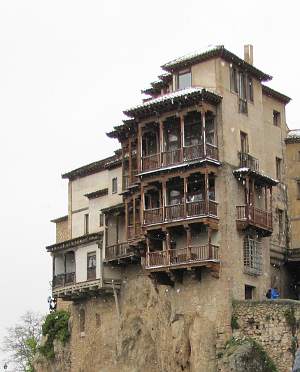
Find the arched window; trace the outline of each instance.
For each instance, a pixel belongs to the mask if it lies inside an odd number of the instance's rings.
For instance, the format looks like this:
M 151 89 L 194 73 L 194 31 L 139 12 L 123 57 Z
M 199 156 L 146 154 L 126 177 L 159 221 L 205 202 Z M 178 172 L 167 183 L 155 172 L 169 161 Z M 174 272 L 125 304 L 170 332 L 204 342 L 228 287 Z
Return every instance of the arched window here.
M 85 330 L 85 311 L 84 309 L 80 309 L 79 314 L 79 321 L 80 335 L 83 336 L 84 336 Z

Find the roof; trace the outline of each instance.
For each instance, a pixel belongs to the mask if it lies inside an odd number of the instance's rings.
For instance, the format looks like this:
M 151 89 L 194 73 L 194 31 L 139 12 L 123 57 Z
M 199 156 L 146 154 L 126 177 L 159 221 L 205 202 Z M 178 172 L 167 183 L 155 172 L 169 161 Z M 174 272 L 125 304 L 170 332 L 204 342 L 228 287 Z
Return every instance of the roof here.
M 67 220 L 68 219 L 68 215 L 64 215 L 66 216 L 59 217 L 55 219 L 51 220 L 51 222 L 56 223 L 62 222 Z
M 60 251 L 66 249 L 74 248 L 80 245 L 89 243 L 97 241 L 101 239 L 102 239 L 103 233 L 104 232 L 99 232 L 97 233 L 93 233 L 85 235 L 71 239 L 58 243 L 48 246 L 46 248 L 48 252 L 55 252 Z
M 295 130 L 290 130 L 288 133 L 287 137 L 285 141 L 287 144 L 290 143 L 300 143 L 300 129 L 293 129 Z
M 239 168 L 233 171 L 233 174 L 237 177 L 244 176 L 248 175 L 254 178 L 257 184 L 275 186 L 280 182 L 264 174 L 263 173 L 263 172 L 256 171 L 246 167 L 242 167 L 244 168 Z
M 71 171 L 64 174 L 62 174 L 62 178 L 66 178 L 70 180 L 74 180 L 74 179 L 83 177 L 108 169 L 115 167 L 121 164 L 122 161 L 119 153 L 114 155 L 106 158 L 89 164 L 83 166 Z
M 125 203 L 120 203 L 118 204 L 104 208 L 101 209 L 101 212 L 104 213 L 113 213 L 117 212 L 117 213 L 123 210 L 125 205 L 123 204 Z
M 183 56 L 170 61 L 161 66 L 162 69 L 168 72 L 173 72 L 177 71 L 181 69 L 190 67 L 190 66 L 210 59 L 219 57 L 231 63 L 234 63 L 242 67 L 254 76 L 261 81 L 267 81 L 273 78 L 269 75 L 256 68 L 228 50 L 222 45 L 216 45 L 214 46 L 210 46 L 205 48 Z
M 285 104 L 289 103 L 291 100 L 291 98 L 269 87 L 265 85 L 262 85 L 262 90 L 263 94 L 264 94 L 273 98 Z
M 125 110 L 124 114 L 131 117 L 145 118 L 156 114 L 173 110 L 179 108 L 187 107 L 193 105 L 201 100 L 206 100 L 211 103 L 216 104 L 221 101 L 222 97 L 215 92 L 206 89 L 202 87 L 192 87 L 166 94 L 157 98 L 151 99 L 143 103 Z
M 99 197 L 104 196 L 108 194 L 108 188 L 104 188 L 104 189 L 99 190 L 89 193 L 85 194 L 84 196 L 85 196 L 89 199 L 94 199 Z

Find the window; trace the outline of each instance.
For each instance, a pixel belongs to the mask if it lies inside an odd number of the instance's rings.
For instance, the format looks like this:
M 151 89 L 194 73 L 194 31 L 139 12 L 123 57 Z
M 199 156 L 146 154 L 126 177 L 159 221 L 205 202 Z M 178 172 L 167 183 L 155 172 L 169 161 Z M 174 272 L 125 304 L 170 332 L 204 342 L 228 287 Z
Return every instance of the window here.
M 276 157 L 276 176 L 277 180 L 279 180 L 280 182 L 281 178 L 281 169 L 282 171 L 281 167 L 282 169 L 281 165 L 282 161 L 281 159 Z
M 103 227 L 104 223 L 104 216 L 101 212 L 99 215 L 99 227 Z
M 84 234 L 88 234 L 89 232 L 89 214 L 85 214 L 84 217 Z
M 85 311 L 84 309 L 80 309 L 79 314 L 79 324 L 80 336 L 84 336 L 85 334 Z
M 245 285 L 245 300 L 250 300 L 254 299 L 254 293 L 255 287 L 249 285 Z
M 178 88 L 179 90 L 191 87 L 192 83 L 191 71 L 186 71 L 184 72 L 180 72 L 178 75 L 178 83 L 177 81 Z
M 235 67 L 231 67 L 230 70 L 230 86 L 231 92 L 238 93 L 237 75 L 237 71 Z
M 300 151 L 298 151 L 298 161 L 300 161 Z
M 297 184 L 297 199 L 300 199 L 300 182 L 298 179 Z
M 278 239 L 281 240 L 283 236 L 284 228 L 284 211 L 280 209 L 277 209 L 278 223 Z
M 112 179 L 112 193 L 117 193 L 118 188 L 117 181 L 117 177 L 116 177 Z
M 87 254 L 87 280 L 91 280 L 96 279 L 96 252 L 92 252 Z
M 253 80 L 252 78 L 248 76 L 248 97 L 251 102 L 255 101 L 254 100 L 253 89 Z
M 252 238 L 248 236 L 244 238 L 244 269 L 245 273 L 252 275 L 261 275 L 262 273 L 262 254 L 261 243 L 260 241 L 256 239 L 252 239 Z
M 216 145 L 215 132 L 215 128 L 214 119 L 213 115 L 209 114 L 206 114 L 205 121 L 205 129 L 206 143 L 213 145 Z
M 273 124 L 276 126 L 280 126 L 281 124 L 281 116 L 280 112 L 279 112 L 275 110 L 273 110 Z
M 249 152 L 248 135 L 247 133 L 241 131 L 240 133 L 241 147 L 241 153 L 246 154 L 250 153 Z

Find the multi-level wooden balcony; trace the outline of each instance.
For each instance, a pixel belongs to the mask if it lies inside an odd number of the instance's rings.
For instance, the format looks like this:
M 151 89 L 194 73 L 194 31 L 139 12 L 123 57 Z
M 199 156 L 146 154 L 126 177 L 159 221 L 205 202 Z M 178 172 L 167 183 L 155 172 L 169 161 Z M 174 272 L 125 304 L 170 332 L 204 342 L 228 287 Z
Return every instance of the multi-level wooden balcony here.
M 177 249 L 164 250 L 151 252 L 147 252 L 146 256 L 145 269 L 151 271 L 164 271 L 167 269 L 181 269 L 189 267 L 200 266 L 209 266 L 220 262 L 219 261 L 218 246 L 209 243 L 205 245 L 189 246 L 185 248 Z
M 153 154 L 142 157 L 142 165 L 141 169 L 143 173 L 144 172 L 158 169 L 162 168 L 194 161 L 199 160 L 203 160 L 208 159 L 218 161 L 218 147 L 211 144 L 206 143 L 206 145 L 202 144 L 187 146 L 176 149 Z
M 202 200 L 200 201 L 195 201 L 185 202 L 177 204 L 171 205 L 167 205 L 162 207 L 149 209 L 144 209 L 144 225 L 148 225 L 159 224 L 166 222 L 170 222 L 180 220 L 186 220 L 195 218 L 206 217 L 218 218 L 218 203 L 213 200 L 208 200 L 208 202 Z
M 118 261 L 134 257 L 134 253 L 132 247 L 131 248 L 127 242 L 122 242 L 124 243 L 117 243 L 106 247 L 105 250 L 105 261 L 108 262 Z

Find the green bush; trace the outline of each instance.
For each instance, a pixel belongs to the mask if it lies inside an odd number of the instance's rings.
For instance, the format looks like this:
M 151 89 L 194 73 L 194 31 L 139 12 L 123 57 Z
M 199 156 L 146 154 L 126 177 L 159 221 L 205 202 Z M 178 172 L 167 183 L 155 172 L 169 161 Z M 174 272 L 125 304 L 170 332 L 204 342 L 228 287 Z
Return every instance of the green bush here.
M 39 347 L 40 353 L 50 360 L 54 358 L 55 354 L 54 353 L 54 346 L 53 344 L 54 340 L 59 340 L 64 346 L 69 339 L 70 335 L 68 328 L 68 322 L 70 315 L 67 311 L 57 311 L 57 312 L 51 313 L 46 317 L 45 321 L 42 326 L 42 334 L 47 337 L 45 344 Z
M 238 319 L 237 317 L 233 315 L 231 319 L 231 326 L 232 330 L 239 329 L 240 327 L 238 323 Z

